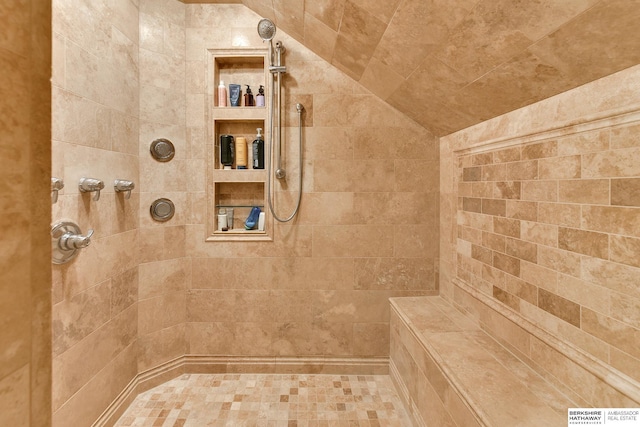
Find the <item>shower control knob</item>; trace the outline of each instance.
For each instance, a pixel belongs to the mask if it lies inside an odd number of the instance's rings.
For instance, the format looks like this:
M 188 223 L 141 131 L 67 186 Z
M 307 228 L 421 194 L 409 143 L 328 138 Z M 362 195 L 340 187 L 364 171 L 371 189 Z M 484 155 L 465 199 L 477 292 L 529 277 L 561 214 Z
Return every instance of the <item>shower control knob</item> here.
M 89 230 L 86 235 L 82 235 L 82 231 L 77 224 L 71 221 L 60 221 L 52 225 L 51 232 L 51 238 L 52 260 L 53 264 L 63 264 L 68 262 L 75 258 L 78 254 L 80 249 L 85 248 L 90 245 L 94 230 Z
M 90 229 L 85 237 L 78 234 L 74 234 L 71 232 L 67 232 L 59 238 L 59 245 L 61 249 L 66 250 L 71 250 L 84 248 L 89 246 L 94 230 Z

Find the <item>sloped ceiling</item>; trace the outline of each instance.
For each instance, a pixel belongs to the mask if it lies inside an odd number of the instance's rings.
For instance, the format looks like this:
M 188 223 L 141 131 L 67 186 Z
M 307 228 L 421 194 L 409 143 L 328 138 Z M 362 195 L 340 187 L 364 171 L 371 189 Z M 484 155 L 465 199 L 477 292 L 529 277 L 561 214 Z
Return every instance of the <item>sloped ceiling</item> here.
M 227 0 L 216 3 L 241 3 L 262 16 L 273 20 L 277 26 L 401 111 L 440 137 L 640 63 L 640 0 Z

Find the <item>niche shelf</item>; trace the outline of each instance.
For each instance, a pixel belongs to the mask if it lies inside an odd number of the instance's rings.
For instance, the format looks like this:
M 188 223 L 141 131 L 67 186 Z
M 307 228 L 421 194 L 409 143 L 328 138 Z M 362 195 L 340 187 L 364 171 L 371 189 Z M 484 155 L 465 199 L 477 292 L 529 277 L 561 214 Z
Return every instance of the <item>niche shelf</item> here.
M 267 120 L 270 104 L 267 91 L 268 71 L 268 49 L 239 48 L 235 49 L 208 49 L 206 92 L 207 154 L 207 220 L 206 241 L 273 241 L 273 219 L 267 207 L 266 190 L 266 170 L 253 169 L 251 144 L 255 138 L 257 128 L 261 128 L 266 141 Z M 220 135 L 226 134 L 245 138 L 248 144 L 248 169 L 236 169 L 235 161 L 232 170 L 224 170 L 220 162 Z M 224 81 L 228 91 L 229 84 L 240 84 L 242 88 L 241 105 L 237 107 L 219 106 L 217 92 L 220 81 Z M 265 214 L 265 231 L 246 230 L 243 225 L 253 206 L 258 206 Z M 265 87 L 265 107 L 245 106 L 244 97 L 247 83 L 251 87 L 255 100 L 260 84 Z M 217 218 L 219 209 L 234 209 L 234 227 L 226 231 L 219 231 Z

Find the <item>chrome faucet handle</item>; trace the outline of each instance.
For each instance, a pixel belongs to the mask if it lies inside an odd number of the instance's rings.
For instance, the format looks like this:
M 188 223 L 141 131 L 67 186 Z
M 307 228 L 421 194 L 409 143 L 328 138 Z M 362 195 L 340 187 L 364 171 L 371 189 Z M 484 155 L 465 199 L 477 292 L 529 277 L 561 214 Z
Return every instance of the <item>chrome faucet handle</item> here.
M 114 183 L 114 188 L 116 192 L 121 192 L 125 193 L 125 199 L 129 199 L 131 195 L 131 191 L 135 188 L 135 183 L 132 181 L 126 180 L 116 179 Z
M 94 201 L 98 201 L 100 197 L 100 192 L 104 187 L 104 182 L 101 180 L 92 178 L 88 178 L 82 177 L 79 182 L 79 188 L 80 192 L 94 192 L 96 193 L 93 198 Z
M 58 198 L 58 192 L 64 188 L 64 183 L 62 179 L 54 177 L 52 177 L 51 180 L 51 191 L 52 203 L 54 204 L 57 202 Z
M 63 250 L 69 251 L 77 249 L 85 248 L 90 245 L 91 239 L 92 234 L 93 236 L 94 230 L 90 229 L 85 237 L 80 234 L 74 234 L 69 231 L 60 236 L 59 241 L 59 247 Z

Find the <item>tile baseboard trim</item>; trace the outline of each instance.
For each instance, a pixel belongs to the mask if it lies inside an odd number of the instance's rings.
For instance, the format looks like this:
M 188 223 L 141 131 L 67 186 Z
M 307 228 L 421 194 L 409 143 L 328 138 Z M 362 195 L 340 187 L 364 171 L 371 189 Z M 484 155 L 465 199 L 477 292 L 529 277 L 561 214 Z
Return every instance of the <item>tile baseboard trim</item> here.
M 363 358 L 313 357 L 249 357 L 227 356 L 186 355 L 171 360 L 140 373 L 132 380 L 93 424 L 92 427 L 108 427 L 113 426 L 135 398 L 139 394 L 184 374 L 244 373 L 277 374 L 302 374 L 389 375 L 389 357 Z

